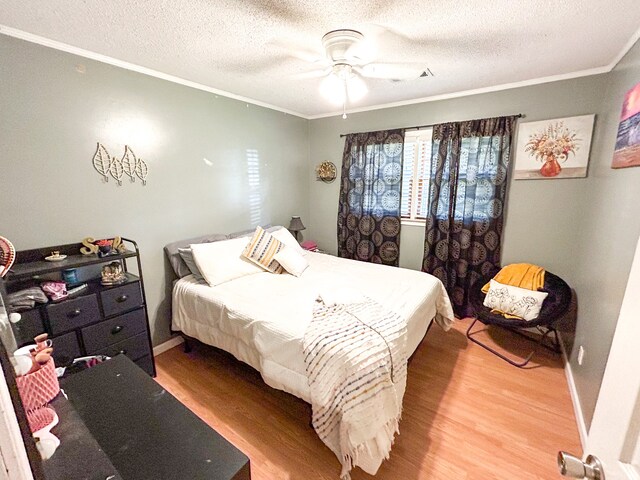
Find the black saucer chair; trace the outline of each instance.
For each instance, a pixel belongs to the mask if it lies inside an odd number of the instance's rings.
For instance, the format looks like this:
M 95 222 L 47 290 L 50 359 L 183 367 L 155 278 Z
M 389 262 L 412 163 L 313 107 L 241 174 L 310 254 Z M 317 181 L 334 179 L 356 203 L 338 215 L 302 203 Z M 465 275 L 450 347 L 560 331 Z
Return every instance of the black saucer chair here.
M 485 295 L 481 289 L 500 270 L 496 270 L 484 278 L 475 283 L 470 294 L 470 299 L 475 319 L 467 330 L 466 335 L 468 339 L 484 348 L 512 365 L 521 368 L 525 367 L 537 351 L 538 347 L 542 346 L 557 353 L 561 352 L 560 343 L 555 325 L 568 311 L 571 305 L 572 293 L 571 289 L 567 283 L 559 277 L 547 271 L 545 274 L 544 287 L 540 290 L 548 293 L 537 319 L 529 321 L 507 318 L 500 314 L 493 314 L 490 308 L 483 306 Z M 524 360 L 516 361 L 497 351 L 473 337 L 482 330 L 471 332 L 477 321 L 487 325 L 495 325 L 507 329 L 536 344 L 533 350 Z M 524 332 L 524 329 L 531 329 L 536 328 L 540 334 L 540 338 L 535 338 Z M 544 341 L 553 334 L 553 341 L 550 346 Z

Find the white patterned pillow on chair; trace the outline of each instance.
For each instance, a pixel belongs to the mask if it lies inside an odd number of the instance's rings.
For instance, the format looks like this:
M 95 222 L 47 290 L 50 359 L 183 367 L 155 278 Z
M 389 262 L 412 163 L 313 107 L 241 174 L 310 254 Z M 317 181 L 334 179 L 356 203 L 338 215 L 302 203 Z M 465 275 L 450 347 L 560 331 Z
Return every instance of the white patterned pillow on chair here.
M 546 292 L 534 291 L 500 283 L 492 279 L 490 282 L 490 287 L 484 299 L 483 305 L 501 312 L 519 317 L 527 321 L 536 320 L 538 317 L 544 301 L 549 294 Z
M 260 227 L 258 226 L 255 231 L 253 236 L 241 255 L 265 270 L 272 273 L 281 274 L 284 270 L 278 261 L 274 258 L 277 253 L 284 248 L 284 244 Z

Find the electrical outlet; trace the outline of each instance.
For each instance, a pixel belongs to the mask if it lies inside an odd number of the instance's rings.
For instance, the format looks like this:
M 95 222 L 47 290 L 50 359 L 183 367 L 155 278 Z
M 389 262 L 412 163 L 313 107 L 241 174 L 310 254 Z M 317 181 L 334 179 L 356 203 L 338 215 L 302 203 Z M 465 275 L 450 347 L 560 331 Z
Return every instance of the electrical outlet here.
M 583 363 L 585 351 L 584 347 L 582 346 L 583 345 L 579 346 L 577 358 L 578 365 L 582 365 Z

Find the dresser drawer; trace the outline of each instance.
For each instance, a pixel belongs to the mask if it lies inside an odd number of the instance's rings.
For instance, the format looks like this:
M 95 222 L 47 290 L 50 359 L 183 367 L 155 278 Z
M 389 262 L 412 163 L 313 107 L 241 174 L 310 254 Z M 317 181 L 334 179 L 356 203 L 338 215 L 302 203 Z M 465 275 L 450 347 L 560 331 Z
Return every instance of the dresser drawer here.
M 95 353 L 105 355 L 111 357 L 115 356 L 119 354 L 124 354 L 132 360 L 136 360 L 146 355 L 150 355 L 151 353 L 146 332 L 145 332 L 117 343 L 109 346 Z
M 82 335 L 85 347 L 88 354 L 92 354 L 96 351 L 122 341 L 137 334 L 146 332 L 146 323 L 145 310 L 142 308 L 137 310 L 130 312 L 82 329 Z
M 112 316 L 143 305 L 140 283 L 136 281 L 122 286 L 110 288 L 100 292 L 103 311 L 106 317 Z
M 81 357 L 82 355 L 76 334 L 76 332 L 72 332 L 52 338 L 53 349 L 54 347 L 53 356 L 56 366 L 61 366 L 70 363 L 74 358 Z
M 64 301 L 61 303 L 47 306 L 47 312 L 52 335 L 55 335 L 101 320 L 96 296 L 94 294 Z
M 33 309 L 18 313 L 21 315 L 21 320 L 13 325 L 14 333 L 18 347 L 28 344 L 34 344 L 34 337 L 45 332 L 40 309 Z

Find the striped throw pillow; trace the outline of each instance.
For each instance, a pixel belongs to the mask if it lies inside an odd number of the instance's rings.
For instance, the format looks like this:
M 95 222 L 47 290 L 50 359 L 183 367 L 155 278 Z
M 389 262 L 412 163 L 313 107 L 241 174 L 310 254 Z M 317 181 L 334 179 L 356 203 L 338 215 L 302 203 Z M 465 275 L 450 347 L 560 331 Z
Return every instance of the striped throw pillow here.
M 241 255 L 269 272 L 279 274 L 283 273 L 284 269 L 274 258 L 279 251 L 284 248 L 284 244 L 275 238 L 259 226 L 258 226 L 255 231 L 253 236 Z

